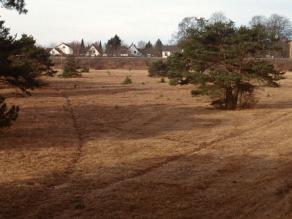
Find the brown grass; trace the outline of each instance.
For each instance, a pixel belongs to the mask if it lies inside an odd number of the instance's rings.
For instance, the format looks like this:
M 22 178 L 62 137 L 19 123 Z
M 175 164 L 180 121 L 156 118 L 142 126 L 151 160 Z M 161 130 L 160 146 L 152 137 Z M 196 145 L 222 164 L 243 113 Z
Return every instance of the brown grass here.
M 106 71 L 92 71 L 81 78 L 69 79 L 56 78 L 47 79 L 50 83 L 48 87 L 35 91 L 31 98 L 12 98 L 8 100 L 21 106 L 20 118 L 12 128 L 0 132 L 0 218 L 259 218 L 292 218 L 292 146 L 292 74 L 288 74 L 288 79 L 284 81 L 280 89 L 262 89 L 257 93 L 261 100 L 256 109 L 239 111 L 221 111 L 210 108 L 208 97 L 191 97 L 192 86 L 173 87 L 165 83 L 159 83 L 159 79 L 147 78 L 147 71 L 125 71 L 111 70 L 110 74 Z M 130 74 L 134 84 L 122 85 L 121 81 Z

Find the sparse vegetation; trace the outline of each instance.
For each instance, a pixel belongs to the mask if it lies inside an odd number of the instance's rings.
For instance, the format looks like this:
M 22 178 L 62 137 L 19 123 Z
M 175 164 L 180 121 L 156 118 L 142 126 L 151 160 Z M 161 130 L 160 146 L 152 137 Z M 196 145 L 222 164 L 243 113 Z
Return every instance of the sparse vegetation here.
M 132 81 L 131 76 L 126 76 L 126 77 L 122 83 L 123 84 L 125 85 L 132 84 Z

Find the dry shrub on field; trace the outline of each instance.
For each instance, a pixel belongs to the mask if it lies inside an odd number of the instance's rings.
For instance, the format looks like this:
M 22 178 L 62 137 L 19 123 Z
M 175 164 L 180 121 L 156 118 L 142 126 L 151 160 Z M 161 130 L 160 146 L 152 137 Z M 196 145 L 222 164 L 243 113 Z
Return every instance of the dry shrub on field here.
M 126 76 L 126 77 L 122 83 L 122 84 L 127 85 L 128 84 L 132 84 L 132 81 L 131 76 Z

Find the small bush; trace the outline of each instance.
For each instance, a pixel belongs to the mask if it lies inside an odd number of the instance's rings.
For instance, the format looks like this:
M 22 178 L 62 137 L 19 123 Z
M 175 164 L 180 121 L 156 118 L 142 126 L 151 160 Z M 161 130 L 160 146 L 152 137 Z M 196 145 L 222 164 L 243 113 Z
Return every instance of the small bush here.
M 91 70 L 87 67 L 82 67 L 80 71 L 82 73 L 89 73 L 90 71 Z
M 74 57 L 75 56 L 70 56 L 66 58 L 66 62 L 63 69 L 63 74 L 62 72 L 61 77 L 69 78 L 70 77 L 80 77 L 81 75 L 79 71 L 78 73 L 78 66 L 76 61 Z
M 197 89 L 195 89 L 191 91 L 191 94 L 193 97 L 201 95 L 206 95 L 210 94 L 211 90 L 210 92 L 207 88 L 200 87 Z M 213 95 L 215 96 L 215 92 Z
M 19 107 L 17 106 L 8 107 L 6 103 L 5 102 L 5 98 L 1 96 L 0 97 L 0 128 L 3 128 L 11 126 L 12 122 L 13 122 L 17 119 L 19 110 Z
M 150 77 L 161 76 L 167 76 L 168 70 L 167 64 L 164 62 L 160 60 L 159 61 L 153 62 L 149 68 L 148 70 L 149 74 Z
M 191 94 L 193 97 L 196 96 L 201 95 L 201 91 L 199 90 L 193 90 L 192 89 Z
M 160 78 L 162 79 L 158 82 L 161 83 L 166 83 L 165 79 L 164 78 Z
M 132 84 L 132 80 L 131 80 L 130 76 L 126 76 L 126 77 L 122 83 L 122 84 L 126 84 L 124 85 L 128 84 Z

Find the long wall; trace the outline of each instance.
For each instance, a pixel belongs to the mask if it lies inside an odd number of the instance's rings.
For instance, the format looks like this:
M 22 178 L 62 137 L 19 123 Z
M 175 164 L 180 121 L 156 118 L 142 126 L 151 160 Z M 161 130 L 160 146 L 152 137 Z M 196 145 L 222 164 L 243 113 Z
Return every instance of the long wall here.
M 130 69 L 141 70 L 148 69 L 152 62 L 159 60 L 162 60 L 162 58 L 156 58 L 136 57 L 75 57 L 76 60 L 80 66 L 86 66 L 90 68 L 97 69 Z M 56 67 L 62 67 L 66 61 L 66 57 L 53 57 L 51 58 Z
M 124 69 L 143 70 L 148 69 L 152 62 L 159 60 L 164 60 L 166 59 L 158 58 L 135 57 L 76 57 L 77 62 L 82 66 L 86 66 L 90 68 L 97 69 Z M 277 67 L 283 70 L 284 71 L 288 71 L 288 70 L 292 71 L 292 59 L 286 58 L 276 58 L 272 59 L 263 59 L 269 61 Z M 66 61 L 66 58 L 62 57 L 52 57 L 52 60 L 56 67 L 62 67 Z

